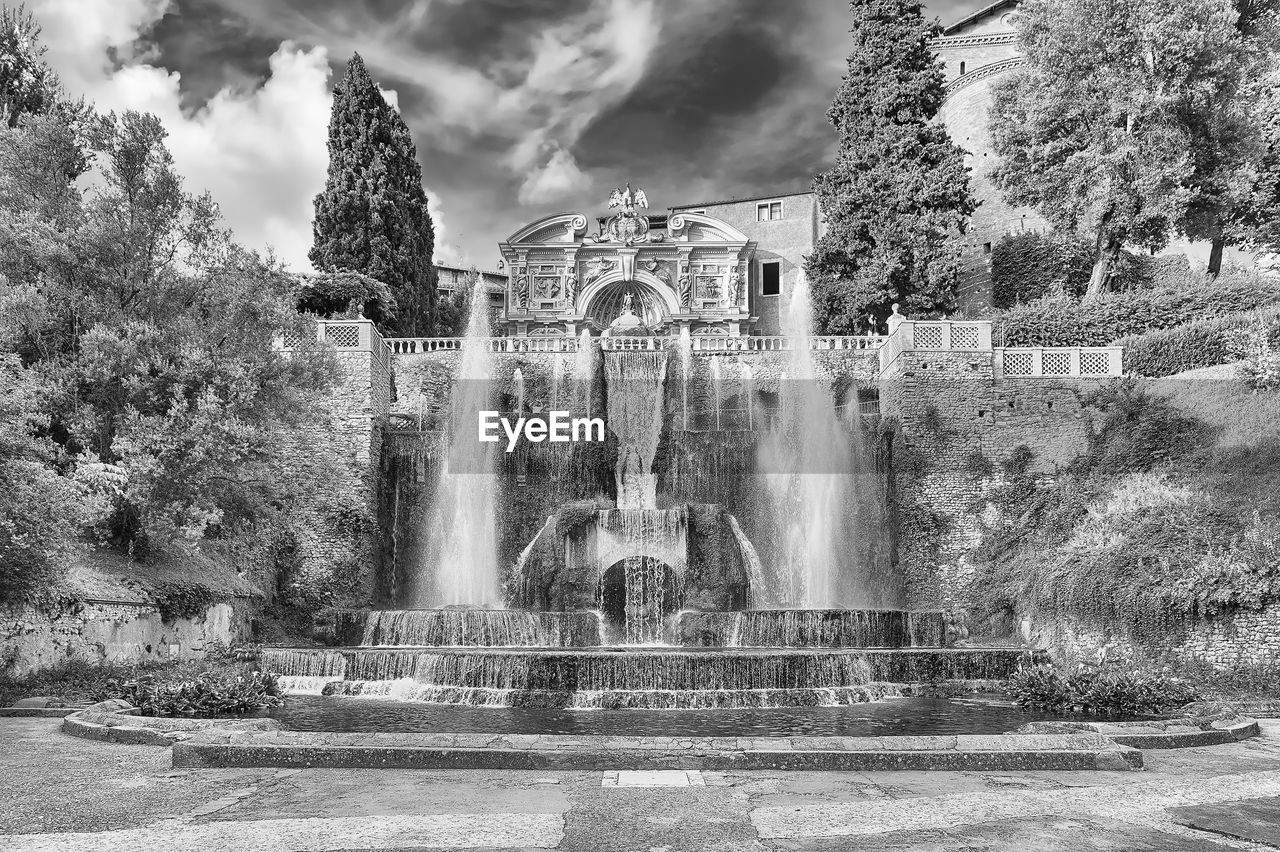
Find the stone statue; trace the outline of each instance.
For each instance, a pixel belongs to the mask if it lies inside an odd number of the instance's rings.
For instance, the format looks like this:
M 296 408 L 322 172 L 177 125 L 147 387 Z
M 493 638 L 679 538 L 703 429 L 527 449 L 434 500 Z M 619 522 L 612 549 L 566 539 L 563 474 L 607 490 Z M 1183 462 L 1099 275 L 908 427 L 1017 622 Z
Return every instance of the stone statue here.
M 891 336 L 894 334 L 901 323 L 907 318 L 899 312 L 900 306 L 897 302 L 892 305 L 892 312 L 887 321 L 887 327 L 888 335 Z
M 678 280 L 678 289 L 680 305 L 686 308 L 690 306 L 692 293 L 691 277 L 687 274 L 682 274 Z
M 730 280 L 729 288 L 733 306 L 741 305 L 743 300 L 743 276 L 739 271 L 735 270 L 732 274 Z
M 623 314 L 633 314 L 634 312 L 632 307 L 633 301 L 632 293 L 628 292 L 624 294 L 622 310 Z
M 521 274 L 516 277 L 515 286 L 515 300 L 518 308 L 523 311 L 527 311 L 529 299 L 529 281 L 527 275 Z
M 564 296 L 571 306 L 576 300 L 578 280 L 575 271 L 571 270 L 565 280 L 564 289 Z

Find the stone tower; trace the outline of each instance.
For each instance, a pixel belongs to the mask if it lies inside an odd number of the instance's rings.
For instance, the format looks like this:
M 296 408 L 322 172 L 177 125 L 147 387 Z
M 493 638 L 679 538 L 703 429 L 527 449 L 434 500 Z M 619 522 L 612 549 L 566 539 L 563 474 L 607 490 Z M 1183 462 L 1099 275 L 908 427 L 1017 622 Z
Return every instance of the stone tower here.
M 938 57 L 945 65 L 946 97 L 940 116 L 955 143 L 968 151 L 973 193 L 980 207 L 974 212 L 966 238 L 960 294 L 960 306 L 969 316 L 992 304 L 990 265 L 991 247 L 1004 235 L 1025 230 L 1047 230 L 1047 224 L 1034 210 L 1012 206 L 1004 202 L 990 175 L 996 161 L 987 124 L 995 84 L 1025 62 L 1017 46 L 1013 22 L 1018 4 L 1017 0 L 1000 0 L 975 12 L 947 28 L 932 44 Z

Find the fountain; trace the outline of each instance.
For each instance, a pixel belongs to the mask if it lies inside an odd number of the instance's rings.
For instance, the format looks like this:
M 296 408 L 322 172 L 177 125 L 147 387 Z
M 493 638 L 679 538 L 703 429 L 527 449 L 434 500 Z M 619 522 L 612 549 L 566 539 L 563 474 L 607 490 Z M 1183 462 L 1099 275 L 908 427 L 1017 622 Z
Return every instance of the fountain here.
M 341 697 L 378 696 L 442 704 L 538 708 L 746 708 L 844 705 L 916 692 L 944 682 L 955 688 L 1006 678 L 1027 656 L 1021 650 L 951 648 L 941 612 L 905 612 L 887 561 L 862 565 L 872 529 L 864 505 L 885 499 L 870 483 L 856 420 L 840 422 L 834 390 L 812 350 L 807 284 L 800 278 L 786 315 L 787 344 L 771 363 L 778 374 L 776 405 L 767 408 L 755 398 L 773 392 L 768 365 L 695 355 L 689 326 L 655 335 L 632 310 L 629 292 L 599 345 L 587 329 L 542 360 L 523 353 L 509 374 L 488 347 L 485 311 L 474 310 L 455 375 L 444 465 L 416 443 L 411 464 L 387 464 L 389 570 L 383 570 L 385 610 L 345 612 L 335 617 L 335 649 L 267 648 L 262 663 L 284 674 L 290 691 Z M 521 412 L 568 407 L 577 415 L 605 413 L 608 432 L 606 445 L 523 446 L 510 464 L 477 441 L 466 420 L 495 399 L 499 374 L 511 375 L 510 397 Z M 416 549 L 402 529 L 418 516 L 428 521 Z M 694 424 L 688 413 L 700 409 L 711 414 Z
M 476 441 L 477 412 L 493 407 L 493 362 L 486 342 L 490 334 L 487 290 L 483 280 L 477 280 L 471 295 L 471 310 L 451 400 L 450 441 L 446 469 L 440 474 L 426 534 L 426 555 L 413 596 L 417 606 L 467 605 L 489 607 L 499 604 L 495 517 L 496 509 L 495 445 Z

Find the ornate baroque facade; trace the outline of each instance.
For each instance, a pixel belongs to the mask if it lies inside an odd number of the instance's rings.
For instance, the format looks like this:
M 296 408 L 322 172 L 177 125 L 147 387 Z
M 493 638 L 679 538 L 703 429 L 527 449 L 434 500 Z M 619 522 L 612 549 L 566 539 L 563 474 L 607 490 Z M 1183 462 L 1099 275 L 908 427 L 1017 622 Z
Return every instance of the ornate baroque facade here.
M 526 226 L 499 245 L 508 273 L 507 307 L 503 319 L 508 336 L 578 336 L 586 328 L 597 334 L 613 327 L 624 314 L 631 314 L 650 333 L 671 334 L 687 327 L 692 334 L 737 336 L 750 333 L 759 318 L 752 314 L 748 280 L 756 243 L 734 226 L 707 214 L 681 213 L 652 220 L 642 212 L 648 205 L 643 192 L 629 188 L 615 192 L 610 204 L 620 212 L 602 221 L 599 232 L 588 234 L 588 216 L 570 213 L 552 215 Z

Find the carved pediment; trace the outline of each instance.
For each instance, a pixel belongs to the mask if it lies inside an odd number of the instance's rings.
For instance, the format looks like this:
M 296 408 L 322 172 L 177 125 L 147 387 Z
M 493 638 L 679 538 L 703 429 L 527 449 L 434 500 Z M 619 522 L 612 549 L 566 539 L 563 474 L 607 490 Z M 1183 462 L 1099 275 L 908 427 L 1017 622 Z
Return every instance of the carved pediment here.
M 562 243 L 570 244 L 578 241 L 578 235 L 586 231 L 587 225 L 587 218 L 581 214 L 564 213 L 550 216 L 527 225 L 507 240 L 508 245 L 530 245 Z

